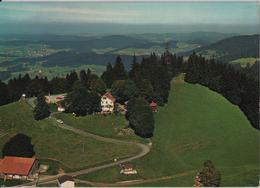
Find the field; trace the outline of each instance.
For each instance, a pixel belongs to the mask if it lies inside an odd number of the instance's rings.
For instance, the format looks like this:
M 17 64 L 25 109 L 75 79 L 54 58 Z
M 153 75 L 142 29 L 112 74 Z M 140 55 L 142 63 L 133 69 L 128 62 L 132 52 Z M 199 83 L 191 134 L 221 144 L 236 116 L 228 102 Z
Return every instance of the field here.
M 2 148 L 3 144 L 17 133 L 22 133 L 31 136 L 37 158 L 41 159 L 43 163 L 49 163 L 53 167 L 57 166 L 62 168 L 62 170 L 68 171 L 72 171 L 106 162 L 111 161 L 115 158 L 125 157 L 136 153 L 140 150 L 134 146 L 129 147 L 127 146 L 107 143 L 88 138 L 82 136 L 60 128 L 58 127 L 56 122 L 48 119 L 40 121 L 33 120 L 32 110 L 29 107 L 25 102 L 18 102 L 0 107 L 0 120 L 1 128 L 0 134 L 1 138 L 0 143 L 0 148 Z M 51 175 L 55 169 L 52 169 Z
M 247 58 L 241 58 L 234 60 L 229 63 L 234 64 L 240 64 L 241 67 L 245 68 L 247 65 L 248 63 L 250 67 L 251 66 L 258 60 L 260 60 L 260 58 L 249 57 Z
M 244 115 L 237 106 L 233 105 L 222 96 L 202 86 L 174 81 L 169 99 L 169 103 L 164 107 L 160 108 L 158 113 L 155 116 L 155 134 L 152 139 L 153 143 L 153 147 L 150 153 L 144 157 L 133 162 L 139 173 L 136 177 L 125 177 L 119 174 L 119 168 L 115 167 L 96 172 L 86 175 L 79 176 L 78 178 L 99 182 L 114 182 L 133 179 L 148 179 L 157 177 L 172 176 L 182 173 L 185 175 L 167 180 L 150 183 L 142 184 L 142 186 L 191 186 L 196 173 L 201 166 L 204 160 L 211 159 L 222 176 L 221 186 L 254 186 L 258 185 L 259 165 L 259 155 L 258 151 L 259 145 L 259 132 L 251 126 Z
M 128 125 L 128 123 L 123 115 L 106 115 L 108 116 L 101 115 L 97 115 L 78 117 L 74 117 L 73 115 L 64 113 L 59 113 L 54 115 L 58 118 L 56 119 L 62 119 L 65 123 L 82 130 L 106 137 L 107 137 L 126 140 L 130 140 L 142 142 L 146 142 L 146 140 L 139 137 L 134 134 L 128 135 L 119 135 L 120 130 L 124 128 Z

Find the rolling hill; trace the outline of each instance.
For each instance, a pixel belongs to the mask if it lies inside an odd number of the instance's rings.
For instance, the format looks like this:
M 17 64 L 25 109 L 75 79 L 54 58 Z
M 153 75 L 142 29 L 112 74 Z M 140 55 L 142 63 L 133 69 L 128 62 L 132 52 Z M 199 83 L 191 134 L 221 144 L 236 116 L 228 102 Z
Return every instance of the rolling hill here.
M 250 57 L 258 58 L 259 56 L 259 35 L 243 35 L 239 36 L 235 36 L 224 39 L 214 43 L 194 50 L 189 52 L 190 53 L 183 53 L 186 55 L 190 54 L 194 51 L 207 57 L 213 57 L 213 56 L 219 60 L 224 62 L 228 62 L 236 59 Z
M 259 182 L 259 154 L 258 150 L 259 146 L 259 132 L 250 125 L 244 114 L 240 111 L 238 107 L 233 105 L 222 96 L 200 85 L 184 83 L 180 80 L 175 80 L 172 86 L 168 104 L 164 107 L 160 108 L 158 113 L 155 114 L 155 133 L 152 139 L 153 145 L 151 152 L 146 156 L 133 162 L 137 169 L 138 175 L 133 177 L 129 176 L 127 177 L 119 174 L 120 167 L 115 167 L 90 174 L 80 176 L 77 178 L 97 182 L 114 182 L 135 179 L 147 179 L 162 177 L 174 177 L 167 180 L 144 184 L 139 184 L 134 186 L 192 186 L 196 173 L 201 167 L 204 160 L 212 160 L 216 167 L 221 173 L 222 177 L 221 186 L 257 186 Z
M 31 137 L 37 159 L 40 159 L 40 163 L 45 163 L 50 165 L 50 174 L 57 173 L 57 171 L 61 169 L 66 172 L 69 172 L 113 160 L 116 157 L 125 157 L 138 152 L 139 148 L 132 146 L 119 145 L 100 141 L 90 138 L 88 138 L 70 131 L 59 128 L 57 122 L 47 118 L 46 120 L 36 121 L 33 118 L 32 110 L 26 102 L 22 101 L 17 102 L 6 105 L 0 107 L 0 154 L 2 157 L 2 147 L 11 137 L 18 133 L 22 133 Z

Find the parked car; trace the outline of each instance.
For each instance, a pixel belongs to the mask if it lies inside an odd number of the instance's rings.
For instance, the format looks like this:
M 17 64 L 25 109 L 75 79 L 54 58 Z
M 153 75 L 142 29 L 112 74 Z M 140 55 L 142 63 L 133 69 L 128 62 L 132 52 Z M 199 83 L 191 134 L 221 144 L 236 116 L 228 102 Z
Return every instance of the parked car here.
M 62 121 L 63 120 L 57 119 L 57 122 L 61 124 L 65 123 Z

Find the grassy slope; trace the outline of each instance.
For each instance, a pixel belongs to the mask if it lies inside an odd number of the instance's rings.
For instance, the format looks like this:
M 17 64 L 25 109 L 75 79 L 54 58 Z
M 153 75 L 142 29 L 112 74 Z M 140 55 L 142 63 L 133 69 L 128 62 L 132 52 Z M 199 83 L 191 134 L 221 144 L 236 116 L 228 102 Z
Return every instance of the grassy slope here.
M 92 166 L 95 164 L 110 160 L 116 157 L 125 157 L 137 152 L 140 149 L 133 147 L 129 147 L 118 145 L 116 145 L 98 141 L 78 135 L 69 131 L 58 128 L 55 122 L 49 120 L 37 121 L 33 120 L 32 112 L 28 105 L 23 102 L 18 102 L 0 107 L 0 129 L 3 134 L 9 133 L 0 139 L 0 149 L 9 138 L 17 133 L 23 133 L 31 137 L 35 148 L 36 156 L 40 158 L 53 158 L 59 160 L 72 170 L 79 169 L 88 166 Z
M 59 119 L 61 119 L 66 123 L 72 125 L 77 128 L 86 131 L 103 136 L 112 138 L 128 140 L 140 141 L 141 142 L 146 142 L 146 140 L 139 137 L 135 135 L 127 135 L 123 136 L 119 135 L 118 134 L 121 129 L 127 127 L 128 123 L 123 115 L 106 115 L 108 116 L 100 115 L 96 115 L 79 117 L 75 117 L 71 114 L 63 113 L 59 113 L 54 115 Z
M 169 99 L 169 103 L 158 112 L 155 116 L 156 124 L 155 135 L 153 139 L 153 148 L 150 154 L 135 162 L 136 167 L 139 172 L 138 178 L 145 178 L 158 177 L 177 174 L 183 172 L 191 172 L 187 176 L 165 181 L 155 183 L 143 184 L 149 186 L 192 186 L 194 176 L 204 160 L 210 159 L 221 172 L 222 176 L 222 186 L 244 186 L 257 185 L 258 181 L 259 163 L 259 132 L 251 127 L 246 118 L 237 106 L 233 105 L 220 95 L 202 86 L 185 83 L 176 83 L 172 88 Z M 127 178 L 119 175 L 119 168 L 115 167 L 80 177 L 88 180 L 110 182 L 131 179 L 131 177 Z
M 260 60 L 260 58 L 249 57 L 247 58 L 241 58 L 234 60 L 229 63 L 234 64 L 240 64 L 243 68 L 247 66 L 248 63 L 251 67 L 257 60 Z

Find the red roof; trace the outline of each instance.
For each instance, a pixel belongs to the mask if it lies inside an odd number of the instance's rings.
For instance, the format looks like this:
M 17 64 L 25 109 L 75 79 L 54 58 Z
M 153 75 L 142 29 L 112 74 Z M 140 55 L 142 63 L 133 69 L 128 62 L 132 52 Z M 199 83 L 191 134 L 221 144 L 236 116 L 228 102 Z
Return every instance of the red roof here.
M 36 160 L 35 158 L 29 158 L 17 157 L 7 156 L 0 160 L 0 173 L 8 174 L 21 175 L 27 176 L 29 173 L 31 168 Z
M 134 169 L 134 166 L 131 164 L 125 164 L 121 166 L 123 167 L 121 168 L 126 169 Z
M 157 102 L 156 104 L 153 100 L 150 104 L 150 107 L 157 107 Z
M 110 92 L 108 92 L 104 94 L 103 97 L 106 97 L 114 102 L 116 101 L 114 100 L 116 100 Z
M 57 96 L 56 99 L 64 99 L 64 96 Z

